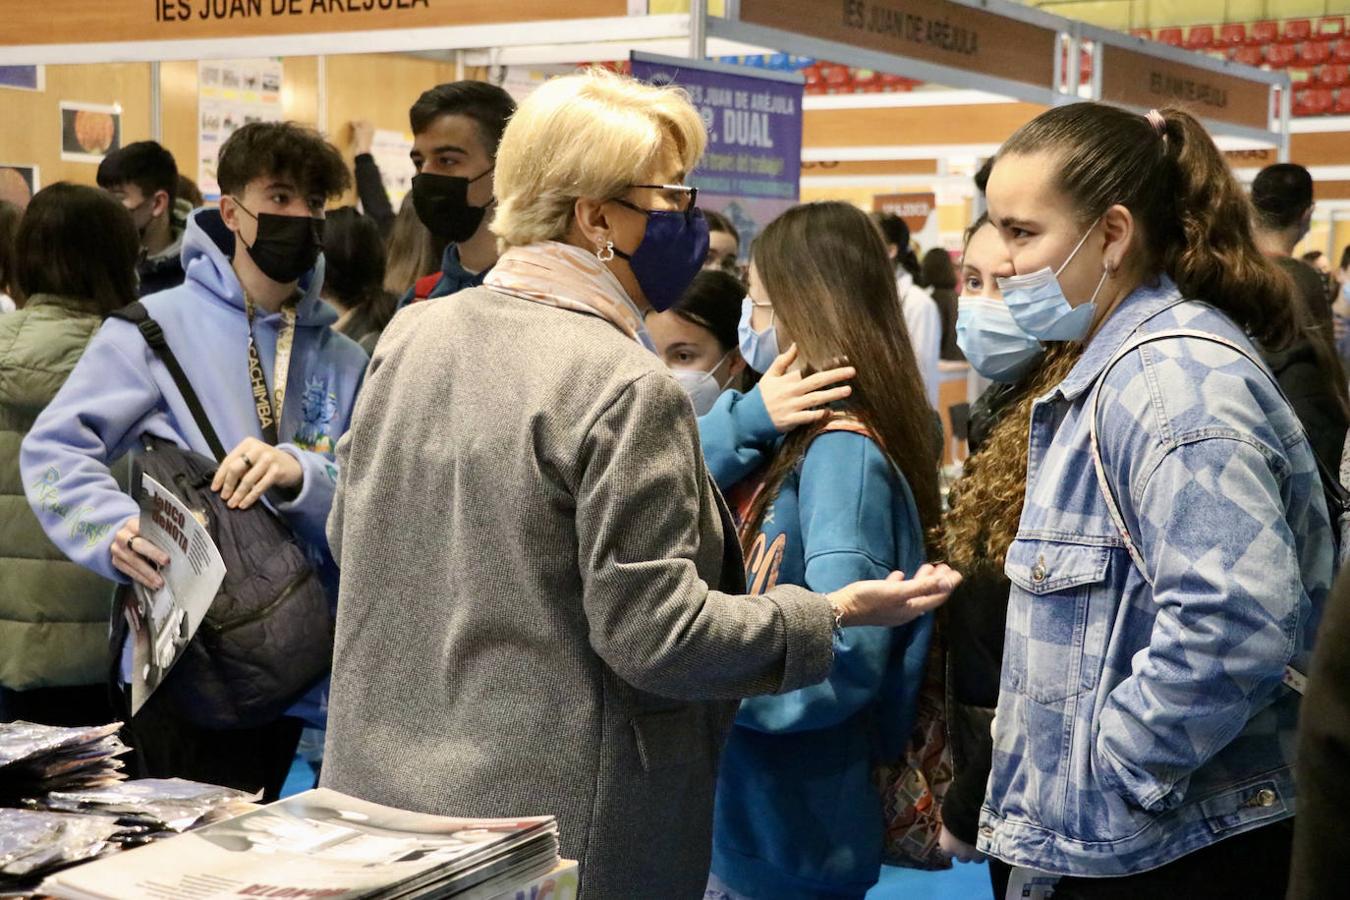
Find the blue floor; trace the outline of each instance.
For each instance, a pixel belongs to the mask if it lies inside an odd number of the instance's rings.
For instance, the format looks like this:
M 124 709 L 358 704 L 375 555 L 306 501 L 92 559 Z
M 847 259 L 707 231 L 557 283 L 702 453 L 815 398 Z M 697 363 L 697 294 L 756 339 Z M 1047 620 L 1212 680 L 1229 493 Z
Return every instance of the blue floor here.
M 957 864 L 949 871 L 930 872 L 888 867 L 884 867 L 879 884 L 868 895 L 868 900 L 992 900 L 992 891 L 986 864 Z
M 879 884 L 868 895 L 868 900 L 992 900 L 986 865 L 957 865 L 949 871 L 929 872 L 889 867 L 884 867 Z M 282 792 L 283 798 L 314 787 L 314 773 L 308 764 L 297 756 Z

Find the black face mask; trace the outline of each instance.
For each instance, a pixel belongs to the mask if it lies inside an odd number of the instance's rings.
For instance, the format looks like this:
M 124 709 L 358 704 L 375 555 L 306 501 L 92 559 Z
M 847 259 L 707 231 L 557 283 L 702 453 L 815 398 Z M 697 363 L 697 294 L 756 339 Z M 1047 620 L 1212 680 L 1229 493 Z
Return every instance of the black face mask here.
M 467 195 L 469 185 L 492 173 L 491 169 L 474 179 L 421 172 L 412 179 L 412 197 L 415 210 L 419 218 L 436 238 L 458 244 L 466 241 L 476 233 L 492 201 L 482 207 L 468 205 Z
M 259 227 L 252 247 L 239 237 L 260 271 L 271 280 L 284 285 L 295 282 L 314 267 L 323 248 L 324 219 L 306 216 L 291 216 L 266 213 L 255 215 L 236 200 L 237 206 L 257 221 Z

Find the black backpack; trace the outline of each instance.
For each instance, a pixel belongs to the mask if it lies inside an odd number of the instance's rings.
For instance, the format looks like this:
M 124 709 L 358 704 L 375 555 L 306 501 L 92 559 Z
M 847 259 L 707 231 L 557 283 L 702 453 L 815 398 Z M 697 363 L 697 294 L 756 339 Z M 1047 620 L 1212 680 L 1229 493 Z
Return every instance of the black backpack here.
M 170 350 L 161 329 L 138 301 L 112 315 L 134 324 L 168 370 L 216 459 L 211 459 L 156 437 L 146 436 L 133 458 L 131 494 L 141 502 L 143 473 L 166 487 L 204 522 L 226 565 L 224 580 L 196 635 L 158 689 L 178 716 L 204 729 L 236 729 L 260 726 L 276 720 L 331 668 L 334 624 L 326 593 L 316 572 L 288 525 L 261 502 L 247 509 L 230 509 L 210 487 L 218 461 L 227 455 L 185 373 Z M 114 628 L 125 634 L 119 603 L 114 614 Z

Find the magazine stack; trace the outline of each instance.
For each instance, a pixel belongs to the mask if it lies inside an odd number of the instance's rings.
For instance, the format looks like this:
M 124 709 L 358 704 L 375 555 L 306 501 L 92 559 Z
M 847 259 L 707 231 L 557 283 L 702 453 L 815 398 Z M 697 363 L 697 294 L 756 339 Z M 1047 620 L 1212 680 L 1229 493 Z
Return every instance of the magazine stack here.
M 330 790 L 316 789 L 168 839 L 59 872 L 43 882 L 40 893 L 67 900 L 133 900 L 152 896 L 161 900 L 212 900 L 216 898 L 324 897 L 330 900 L 432 898 L 467 900 L 531 897 L 531 884 L 553 878 L 549 896 L 564 899 L 575 894 L 575 866 L 560 866 L 556 821 L 550 817 L 509 820 L 463 819 L 408 812 L 370 803 Z
M 130 751 L 116 736 L 122 723 L 80 728 L 62 728 L 19 721 L 0 725 L 0 805 L 11 805 L 18 800 L 43 795 L 55 790 L 72 790 L 107 786 L 123 780 L 121 756 Z

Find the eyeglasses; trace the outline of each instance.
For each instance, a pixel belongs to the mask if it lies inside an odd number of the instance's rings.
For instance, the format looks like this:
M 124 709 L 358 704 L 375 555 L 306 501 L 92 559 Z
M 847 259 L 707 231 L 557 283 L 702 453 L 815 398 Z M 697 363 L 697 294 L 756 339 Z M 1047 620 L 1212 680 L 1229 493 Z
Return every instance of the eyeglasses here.
M 662 192 L 662 196 L 671 206 L 671 210 L 687 213 L 695 208 L 699 188 L 685 185 L 653 184 L 632 184 L 626 190 L 641 189 L 648 189 Z M 645 212 L 649 212 L 628 201 L 617 199 L 619 203 L 633 209 Z

